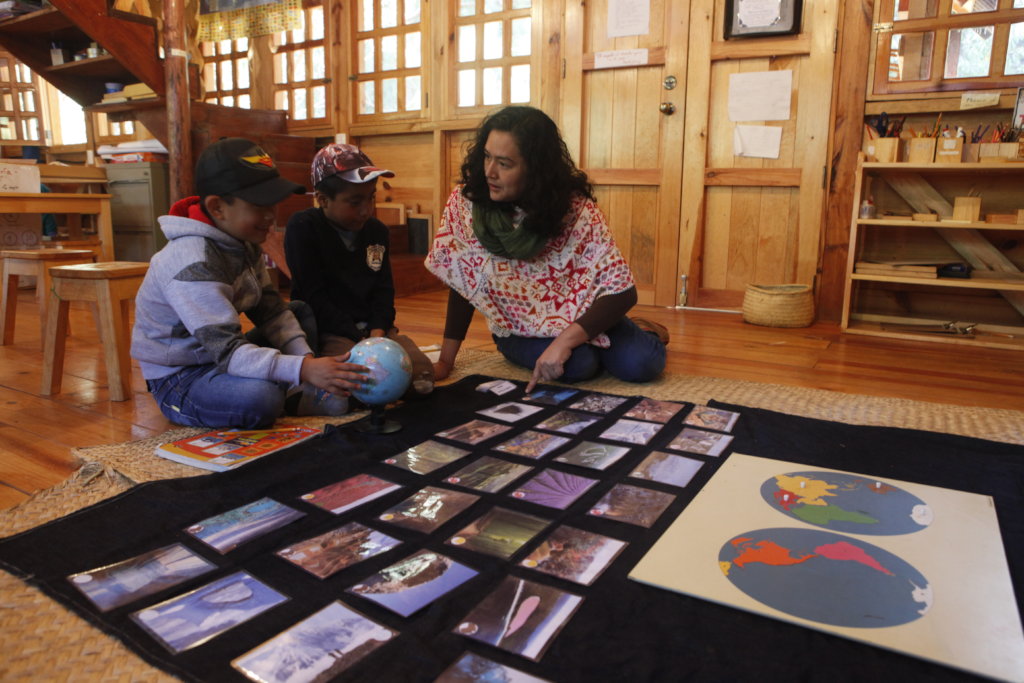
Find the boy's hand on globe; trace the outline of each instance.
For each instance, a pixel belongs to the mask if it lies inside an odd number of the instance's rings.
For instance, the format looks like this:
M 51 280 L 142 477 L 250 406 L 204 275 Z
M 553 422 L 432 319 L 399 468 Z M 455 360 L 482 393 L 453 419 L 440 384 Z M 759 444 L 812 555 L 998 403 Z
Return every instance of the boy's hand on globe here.
M 304 358 L 300 372 L 300 380 L 311 384 L 330 393 L 342 396 L 349 396 L 353 390 L 357 390 L 363 387 L 369 370 L 366 366 L 345 362 L 350 357 L 347 353 L 341 356 L 314 358 L 308 357 Z

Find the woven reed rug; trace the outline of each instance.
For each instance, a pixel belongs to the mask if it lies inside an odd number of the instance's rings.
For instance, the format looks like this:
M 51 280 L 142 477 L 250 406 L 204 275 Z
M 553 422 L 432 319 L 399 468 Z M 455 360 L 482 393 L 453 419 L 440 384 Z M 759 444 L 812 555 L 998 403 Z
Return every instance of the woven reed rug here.
M 705 377 L 667 375 L 652 383 L 639 386 L 604 377 L 581 384 L 580 388 L 601 392 L 703 403 L 713 400 L 826 420 L 865 425 L 890 426 L 949 433 L 1024 445 L 1024 412 L 952 406 L 900 399 L 880 398 L 811 389 Z M 4 655 L 0 660 L 0 681 L 103 680 L 159 681 L 176 679 L 146 664 L 117 640 L 102 633 L 27 584 L 0 571 L 0 630 L 4 635 Z M 61 485 L 39 492 L 25 502 L 0 514 L 0 537 L 5 537 L 63 516 L 124 491 L 143 481 L 205 474 L 207 472 L 153 456 L 156 445 L 206 431 L 194 428 L 178 428 L 148 439 L 128 443 L 76 449 L 74 453 L 83 463 L 82 468 Z M 473 373 L 526 381 L 529 373 L 508 363 L 497 353 L 465 350 L 451 382 Z M 289 420 L 317 427 L 329 421 L 322 417 Z M 342 420 L 330 419 L 332 423 L 351 421 L 366 415 L 358 412 Z

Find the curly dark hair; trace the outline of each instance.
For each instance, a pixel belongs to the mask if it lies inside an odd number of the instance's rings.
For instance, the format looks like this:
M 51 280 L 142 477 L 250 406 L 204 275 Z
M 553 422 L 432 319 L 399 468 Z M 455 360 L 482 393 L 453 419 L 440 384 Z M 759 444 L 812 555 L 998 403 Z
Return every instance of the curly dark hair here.
M 554 121 L 541 110 L 526 106 L 508 106 L 488 116 L 478 128 L 461 167 L 461 181 L 464 195 L 475 203 L 495 206 L 490 197 L 484 167 L 485 146 L 492 129 L 513 134 L 526 168 L 526 180 L 523 193 L 516 204 L 527 213 L 522 227 L 547 237 L 556 236 L 562 229 L 562 221 L 569 208 L 573 195 L 578 194 L 593 200 L 592 187 L 585 173 L 576 167 Z

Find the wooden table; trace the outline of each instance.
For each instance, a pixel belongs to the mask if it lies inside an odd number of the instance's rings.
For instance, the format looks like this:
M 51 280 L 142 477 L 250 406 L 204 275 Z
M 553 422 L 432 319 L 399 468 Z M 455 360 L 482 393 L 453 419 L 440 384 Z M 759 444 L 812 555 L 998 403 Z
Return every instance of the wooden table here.
M 97 219 L 97 230 L 101 245 L 102 261 L 114 261 L 113 234 L 109 194 L 64 193 L 0 193 L 0 214 L 11 213 L 44 214 L 42 213 L 95 215 Z

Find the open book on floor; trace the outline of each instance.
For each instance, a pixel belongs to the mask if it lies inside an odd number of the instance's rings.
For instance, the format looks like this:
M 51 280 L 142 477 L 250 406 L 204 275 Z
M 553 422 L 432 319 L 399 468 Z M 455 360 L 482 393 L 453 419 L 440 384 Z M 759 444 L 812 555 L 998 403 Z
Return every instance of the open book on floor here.
M 257 430 L 225 429 L 215 430 L 158 446 L 154 451 L 158 456 L 184 464 L 215 471 L 224 471 L 234 469 L 254 460 L 289 447 L 321 433 L 318 428 L 281 424 L 272 428 Z

